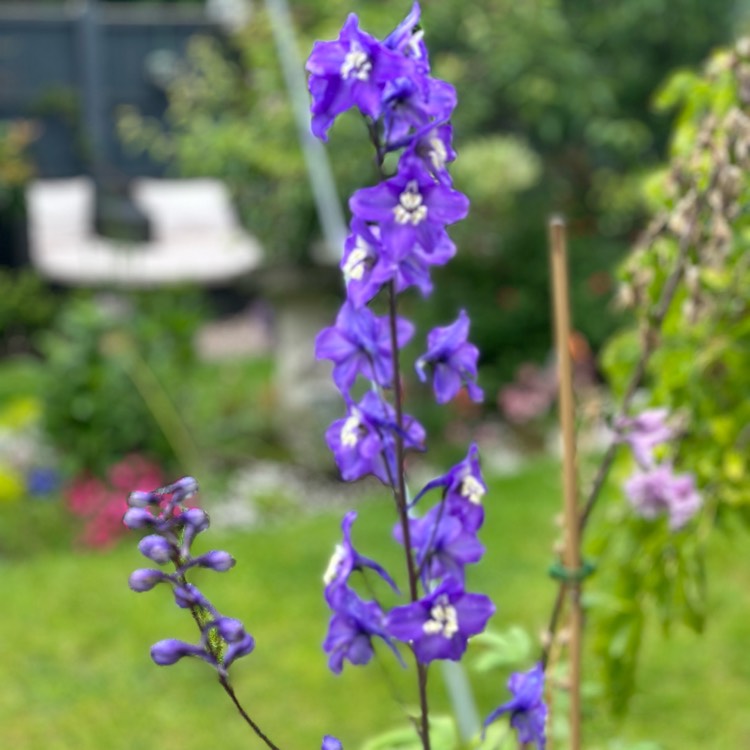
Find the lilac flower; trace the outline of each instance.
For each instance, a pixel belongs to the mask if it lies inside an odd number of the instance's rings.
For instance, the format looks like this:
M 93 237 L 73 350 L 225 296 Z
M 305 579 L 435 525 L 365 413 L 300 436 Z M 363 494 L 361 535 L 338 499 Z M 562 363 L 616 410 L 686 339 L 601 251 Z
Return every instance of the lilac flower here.
M 694 477 L 690 474 L 675 475 L 670 464 L 663 464 L 644 472 L 638 472 L 625 482 L 624 489 L 627 497 L 637 514 L 647 519 L 653 519 L 662 514 L 669 515 L 669 528 L 673 531 L 680 529 L 698 512 L 702 503 L 700 495 L 696 490 Z
M 399 77 L 411 75 L 415 69 L 415 63 L 405 56 L 389 48 L 359 28 L 357 15 L 350 14 L 341 31 L 337 41 L 319 41 L 314 44 L 305 68 L 311 73 L 308 84 L 312 99 L 312 117 L 311 126 L 313 135 L 327 141 L 327 132 L 337 116 L 355 105 L 366 116 L 376 119 L 380 116 L 382 107 L 381 100 L 383 89 L 387 82 Z
M 335 421 L 326 432 L 326 441 L 333 454 L 345 481 L 353 481 L 372 473 L 387 485 L 395 475 L 395 440 L 396 420 L 394 408 L 382 401 L 376 393 L 369 391 L 357 405 L 350 404 L 346 418 Z M 422 449 L 425 436 L 424 428 L 414 419 L 405 414 L 403 440 L 406 448 Z
M 411 645 L 418 660 L 424 665 L 436 659 L 459 660 L 465 651 L 469 637 L 483 631 L 495 608 L 490 599 L 484 595 L 465 592 L 462 585 L 453 579 L 447 579 L 434 591 L 415 603 L 395 608 L 387 615 L 387 631 L 395 638 Z
M 512 674 L 508 682 L 508 687 L 513 695 L 512 699 L 499 707 L 488 716 L 484 723 L 485 728 L 503 714 L 510 714 L 510 724 L 517 731 L 519 744 L 535 743 L 537 750 L 544 750 L 546 742 L 546 729 L 547 709 L 544 699 L 544 668 L 540 663 L 527 672 Z
M 318 334 L 315 344 L 315 351 L 317 359 L 331 359 L 334 363 L 333 378 L 338 387 L 346 396 L 359 373 L 385 388 L 393 386 L 393 371 L 389 316 L 377 317 L 367 308 L 357 308 L 346 301 L 338 313 L 335 325 L 325 329 Z M 408 321 L 399 317 L 396 322 L 398 347 L 404 346 L 414 333 L 414 326 Z
M 401 658 L 386 629 L 384 613 L 378 604 L 373 601 L 367 602 L 360 599 L 352 590 L 345 587 L 336 599 L 334 612 L 330 621 L 327 635 L 323 645 L 324 650 L 329 656 L 329 668 L 337 675 L 342 671 L 344 660 L 356 665 L 363 665 L 369 662 L 374 653 L 372 638 L 379 637 L 388 645 L 401 662 Z
M 337 598 L 346 584 L 352 572 L 368 568 L 374 571 L 398 593 L 398 588 L 392 578 L 383 567 L 373 560 L 358 553 L 351 542 L 351 528 L 357 516 L 356 511 L 349 511 L 344 517 L 341 524 L 343 535 L 343 542 L 337 545 L 324 575 L 325 591 L 326 598 L 333 607 Z
M 421 247 L 423 252 L 428 254 L 442 242 L 445 226 L 464 218 L 468 212 L 469 202 L 463 194 L 444 185 L 435 182 L 431 175 L 415 161 L 400 162 L 398 174 L 376 186 L 357 190 L 350 200 L 349 204 L 353 214 L 362 220 L 376 222 L 380 225 L 382 243 L 396 259 L 405 257 L 417 246 Z
M 653 467 L 655 463 L 653 449 L 657 446 L 671 440 L 674 436 L 674 432 L 666 422 L 668 415 L 668 409 L 649 409 L 634 417 L 621 417 L 616 420 L 614 427 L 619 435 L 619 439 L 629 444 L 638 463 L 642 468 L 647 469 Z
M 446 403 L 456 396 L 462 385 L 466 385 L 470 397 L 474 402 L 482 401 L 484 396 L 482 389 L 476 385 L 477 372 L 478 348 L 467 341 L 470 322 L 466 310 L 461 310 L 456 321 L 447 327 L 437 327 L 428 334 L 428 351 L 416 361 L 416 370 L 422 382 L 426 382 L 428 367 L 432 370 L 434 392 L 438 403 Z
M 438 580 L 450 575 L 463 585 L 464 579 L 464 569 L 467 564 L 479 562 L 484 553 L 484 548 L 477 538 L 476 531 L 465 529 L 460 519 L 450 514 L 443 503 L 434 507 L 422 518 L 410 519 L 409 526 L 411 545 L 416 551 L 416 561 L 425 582 Z M 403 544 L 403 535 L 401 525 L 397 524 L 394 529 L 394 537 Z

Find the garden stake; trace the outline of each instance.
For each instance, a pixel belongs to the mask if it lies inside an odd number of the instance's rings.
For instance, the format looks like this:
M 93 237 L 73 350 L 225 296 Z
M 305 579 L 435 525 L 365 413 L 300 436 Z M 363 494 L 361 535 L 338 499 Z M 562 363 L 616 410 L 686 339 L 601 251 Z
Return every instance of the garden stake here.
M 581 570 L 581 563 L 577 489 L 573 384 L 569 346 L 570 336 L 570 322 L 565 224 L 561 217 L 553 217 L 549 223 L 550 258 L 553 290 L 555 342 L 557 355 L 559 383 L 559 410 L 563 449 L 563 489 L 565 529 L 564 565 L 569 575 L 564 583 L 570 599 L 570 636 L 569 647 L 570 669 L 570 724 L 571 750 L 579 750 L 581 744 L 580 729 L 580 680 L 582 613 L 580 601 L 581 579 L 575 573 Z

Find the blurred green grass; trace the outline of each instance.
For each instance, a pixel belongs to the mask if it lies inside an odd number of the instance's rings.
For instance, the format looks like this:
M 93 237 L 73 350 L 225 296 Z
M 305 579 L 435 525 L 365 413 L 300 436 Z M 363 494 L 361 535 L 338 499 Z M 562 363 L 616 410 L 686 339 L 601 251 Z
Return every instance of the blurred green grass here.
M 148 653 L 149 644 L 167 636 L 195 640 L 191 619 L 175 608 L 166 589 L 137 596 L 126 588 L 129 571 L 143 565 L 133 543 L 105 553 L 74 553 L 58 549 L 2 563 L 3 618 L 0 622 L 0 748 L 19 750 L 120 750 L 143 747 L 170 750 L 261 747 L 246 730 L 205 664 L 187 660 L 167 669 L 152 665 Z M 385 668 L 408 704 L 415 702 L 408 676 L 386 658 L 364 669 L 346 668 L 339 678 L 329 674 L 321 648 L 328 618 L 321 594 L 321 576 L 339 534 L 340 513 L 327 513 L 267 529 L 221 534 L 210 532 L 204 544 L 233 551 L 239 565 L 226 575 L 204 574 L 206 592 L 222 612 L 242 618 L 257 640 L 256 652 L 233 668 L 236 691 L 252 714 L 282 748 L 317 748 L 324 733 L 339 735 L 348 750 L 400 721 L 400 712 L 382 675 Z M 741 708 L 750 702 L 750 663 L 746 645 L 750 637 L 750 548 L 741 534 L 716 538 L 709 557 L 710 613 L 708 630 L 702 637 L 677 629 L 669 641 L 649 630 L 640 687 L 628 718 L 620 727 L 595 703 L 588 708 L 585 733 L 589 750 L 611 750 L 613 738 L 656 741 L 663 750 L 720 750 L 750 747 L 750 716 Z M 492 479 L 483 538 L 488 550 L 485 560 L 469 573 L 469 587 L 492 595 L 499 609 L 491 623 L 496 630 L 518 623 L 536 634 L 545 624 L 555 587 L 546 575 L 556 531 L 551 520 L 558 505 L 558 466 L 552 459 L 534 461 L 516 476 Z M 361 501 L 354 531 L 356 546 L 392 569 L 399 569 L 399 549 L 391 542 L 392 508 L 383 498 Z M 485 714 L 506 698 L 504 675 L 482 674 L 475 680 L 480 711 Z M 445 711 L 446 701 L 436 669 L 431 686 L 434 711 Z M 586 660 L 586 681 L 596 680 L 595 664 Z

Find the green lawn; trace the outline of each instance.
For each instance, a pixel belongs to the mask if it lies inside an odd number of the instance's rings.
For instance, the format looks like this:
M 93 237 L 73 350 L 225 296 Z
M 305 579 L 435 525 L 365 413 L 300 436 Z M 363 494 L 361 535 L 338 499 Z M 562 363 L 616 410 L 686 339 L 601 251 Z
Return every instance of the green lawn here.
M 166 589 L 138 595 L 127 590 L 128 572 L 143 564 L 133 544 L 109 552 L 85 554 L 56 551 L 2 564 L 4 617 L 0 623 L 0 748 L 18 750 L 199 750 L 261 747 L 239 720 L 205 664 L 187 660 L 167 669 L 153 666 L 147 653 L 150 643 L 168 636 L 195 639 L 189 616 L 175 608 Z M 237 691 L 252 714 L 283 749 L 319 748 L 322 734 L 335 733 L 349 750 L 359 747 L 365 738 L 398 722 L 400 715 L 377 663 L 363 669 L 346 668 L 339 678 L 328 673 L 320 646 L 328 622 L 319 579 L 339 534 L 340 513 L 330 513 L 264 530 L 213 537 L 209 546 L 230 549 L 238 559 L 237 568 L 225 575 L 204 574 L 205 590 L 223 612 L 242 618 L 257 640 L 256 652 L 233 668 Z M 595 704 L 587 713 L 587 749 L 614 750 L 616 737 L 656 741 L 663 750 L 731 750 L 750 747 L 750 659 L 750 548 L 745 535 L 716 539 L 710 560 L 710 624 L 702 638 L 677 629 L 669 642 L 650 631 L 646 645 L 647 659 L 630 716 L 622 726 L 615 726 Z M 545 576 L 556 531 L 550 519 L 557 506 L 557 467 L 550 459 L 534 463 L 517 476 L 492 480 L 483 535 L 489 554 L 470 576 L 470 588 L 491 594 L 499 608 L 491 624 L 499 630 L 517 622 L 537 633 L 545 622 L 555 587 Z M 390 540 L 392 509 L 386 501 L 364 501 L 355 528 L 356 546 L 396 570 L 399 550 Z M 504 676 L 477 675 L 477 699 L 484 714 L 505 698 Z M 383 664 L 408 702 L 413 702 L 410 682 L 382 651 Z M 436 669 L 432 698 L 438 712 L 446 706 Z M 587 663 L 587 681 L 596 679 L 594 665 Z

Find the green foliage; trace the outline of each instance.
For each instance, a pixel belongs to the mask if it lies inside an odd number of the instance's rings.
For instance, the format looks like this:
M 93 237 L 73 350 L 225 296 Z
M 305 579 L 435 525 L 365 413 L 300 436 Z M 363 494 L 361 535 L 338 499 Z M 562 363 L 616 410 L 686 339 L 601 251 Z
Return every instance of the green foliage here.
M 607 513 L 594 546 L 616 572 L 602 581 L 602 590 L 609 592 L 590 598 L 596 632 L 596 649 L 601 659 L 611 702 L 616 710 L 624 711 L 635 689 L 635 673 L 646 619 L 654 616 L 666 633 L 678 622 L 701 631 L 706 617 L 705 545 L 711 531 L 732 525 L 734 516 L 750 524 L 750 478 L 747 467 L 750 415 L 747 394 L 750 353 L 748 233 L 750 219 L 745 209 L 750 199 L 750 119 L 747 115 L 750 44 L 742 39 L 735 49 L 715 52 L 702 74 L 679 71 L 669 80 L 656 99 L 661 108 L 678 108 L 669 166 L 643 182 L 647 200 L 656 217 L 622 271 L 622 298 L 633 306 L 637 324 L 613 337 L 601 360 L 616 394 L 623 392 L 644 346 L 653 350 L 647 370 L 647 402 L 673 413 L 681 430 L 674 448 L 676 467 L 693 472 L 705 503 L 700 519 L 681 532 L 669 532 L 664 521 L 650 522 L 628 516 L 621 510 Z M 658 330 L 653 325 L 671 277 L 680 282 Z
M 61 312 L 56 325 L 43 339 L 42 348 L 45 354 L 44 425 L 49 437 L 60 450 L 73 470 L 85 469 L 101 475 L 110 465 L 130 452 L 143 452 L 168 467 L 192 457 L 193 446 L 182 434 L 183 426 L 174 406 L 172 388 L 180 389 L 180 375 L 195 362 L 192 339 L 201 314 L 194 293 L 162 292 L 157 295 L 135 295 L 128 301 L 119 298 L 110 308 L 87 296 L 74 297 Z
M 28 269 L 20 270 L 0 269 L 0 350 L 6 353 L 33 349 L 33 338 L 52 323 L 58 304 L 58 296 L 53 293 L 37 273 Z
M 34 170 L 28 154 L 28 148 L 37 136 L 36 129 L 31 121 L 0 121 L 0 212 L 19 212 L 23 198 L 23 190 L 25 186 L 33 176 Z

